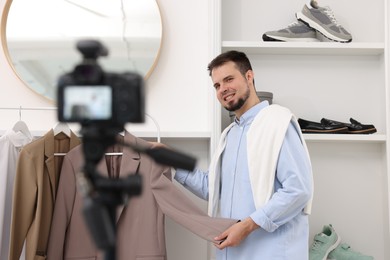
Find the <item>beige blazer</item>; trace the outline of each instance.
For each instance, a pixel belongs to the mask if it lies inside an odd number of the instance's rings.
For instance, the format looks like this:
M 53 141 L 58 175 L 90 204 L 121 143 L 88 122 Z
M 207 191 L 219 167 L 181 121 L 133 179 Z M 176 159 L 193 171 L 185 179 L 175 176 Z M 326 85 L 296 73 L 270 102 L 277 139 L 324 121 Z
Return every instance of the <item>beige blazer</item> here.
M 199 208 L 171 182 L 171 172 L 170 167 L 159 165 L 146 155 L 137 153 L 129 149 L 125 149 L 122 156 L 106 156 L 106 160 L 103 159 L 97 167 L 100 174 L 104 176 L 121 177 L 135 173 L 138 167 L 143 181 L 142 196 L 132 197 L 125 206 L 118 210 L 117 221 L 117 260 L 166 260 L 166 251 L 164 227 L 164 215 L 168 216 L 178 223 L 199 236 L 210 241 L 219 234 L 236 222 L 236 220 L 212 218 Z M 72 259 L 84 260 L 89 259 L 103 259 L 102 253 L 97 250 L 86 226 L 82 215 L 83 199 L 76 184 L 75 176 L 83 165 L 84 161 L 81 145 L 68 153 L 64 160 L 50 234 L 47 259 L 51 260 Z M 127 132 L 124 138 L 126 143 L 147 146 L 151 145 L 145 141 L 136 138 Z
M 36 260 L 45 259 L 46 251 L 56 194 L 61 166 L 64 157 L 54 156 L 54 153 L 65 153 L 81 143 L 79 139 L 72 131 L 70 138 L 62 133 L 55 136 L 52 129 L 42 137 L 28 144 L 21 150 L 18 161 L 14 185 L 12 211 L 9 260 L 18 260 L 22 250 L 25 239 L 26 241 L 26 260 Z

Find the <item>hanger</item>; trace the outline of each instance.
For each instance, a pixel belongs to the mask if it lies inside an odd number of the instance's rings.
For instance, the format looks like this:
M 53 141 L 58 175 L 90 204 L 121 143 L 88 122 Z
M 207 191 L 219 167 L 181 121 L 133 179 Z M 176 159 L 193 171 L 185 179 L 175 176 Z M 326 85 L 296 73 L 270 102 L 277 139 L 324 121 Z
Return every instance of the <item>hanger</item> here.
M 103 154 L 107 156 L 124 155 L 123 154 L 123 152 L 109 152 L 107 153 Z
M 160 130 L 160 128 L 158 122 L 150 115 L 146 113 L 144 114 L 151 119 L 156 127 L 157 131 L 157 142 L 160 143 L 161 143 Z M 110 153 L 105 153 L 106 156 L 112 156 L 123 155 L 123 152 L 108 152 Z M 124 136 L 124 131 L 123 131 L 119 133 L 120 135 Z
M 24 134 L 27 137 L 32 139 L 33 138 L 31 133 L 27 125 L 23 120 L 22 122 L 21 115 L 21 106 L 19 109 L 19 121 L 16 122 L 12 129 L 12 130 L 16 132 L 20 132 Z
M 31 134 L 29 129 L 27 125 L 24 121 L 20 120 L 16 122 L 12 129 L 14 130 L 12 131 L 19 132 L 23 133 L 26 137 L 32 138 L 32 134 Z
M 68 137 L 72 136 L 71 135 L 71 130 L 68 124 L 62 122 L 58 122 L 53 128 L 54 136 L 59 135 L 57 134 L 63 133 Z M 67 154 L 65 153 L 55 153 L 52 155 L 57 156 L 64 156 Z
M 53 128 L 54 134 L 54 136 L 59 135 L 57 134 L 63 133 L 69 137 L 71 136 L 71 130 L 67 123 L 58 122 Z
M 157 130 L 157 142 L 161 142 L 160 132 L 160 128 L 159 125 L 155 119 L 150 115 L 146 113 L 144 114 L 151 119 L 155 125 Z M 103 155 L 107 156 L 116 156 L 123 155 L 123 152 L 108 152 Z M 53 128 L 55 136 L 56 134 L 56 128 L 62 128 L 58 126 L 60 125 L 65 125 L 69 131 L 70 132 L 70 130 L 69 126 L 67 124 L 63 123 L 56 123 L 58 124 L 54 127 Z M 66 155 L 66 153 L 55 153 L 54 156 L 62 156 Z M 124 136 L 125 132 L 123 131 L 118 134 Z M 60 130 L 57 134 L 61 132 Z M 70 133 L 67 135 L 70 136 Z
M 61 122 L 57 122 L 57 124 L 52 128 L 54 133 L 54 136 L 59 135 L 57 134 L 63 133 L 67 136 L 70 137 L 71 135 L 71 130 L 68 124 Z M 54 156 L 64 156 L 67 154 L 65 153 L 54 153 Z
M 103 155 L 108 156 L 116 156 L 123 155 L 123 152 L 107 152 Z M 125 131 L 120 131 L 122 132 L 118 133 L 118 135 L 122 136 L 123 138 L 125 134 Z

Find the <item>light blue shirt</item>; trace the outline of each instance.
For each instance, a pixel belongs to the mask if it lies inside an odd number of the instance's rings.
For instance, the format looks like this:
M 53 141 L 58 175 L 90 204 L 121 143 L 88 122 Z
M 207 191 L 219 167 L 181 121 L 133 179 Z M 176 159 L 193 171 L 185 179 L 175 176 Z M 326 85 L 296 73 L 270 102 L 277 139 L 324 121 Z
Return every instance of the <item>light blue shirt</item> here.
M 261 227 L 250 234 L 239 246 L 218 250 L 216 254 L 218 260 L 308 260 L 308 243 L 309 231 L 308 216 L 302 211 L 310 198 L 312 189 L 311 184 L 311 173 L 310 164 L 296 128 L 290 123 L 279 155 L 274 186 L 275 192 L 269 201 L 263 206 L 256 210 L 253 199 L 252 191 L 250 183 L 247 159 L 246 134 L 254 118 L 262 108 L 267 107 L 269 102 L 265 101 L 253 107 L 241 116 L 240 120 L 236 122 L 227 135 L 227 144 L 222 156 L 220 211 L 221 217 L 237 219 L 244 219 L 249 216 Z M 177 169 L 175 176 L 176 180 L 202 199 L 208 199 L 208 173 L 197 169 L 193 173 Z

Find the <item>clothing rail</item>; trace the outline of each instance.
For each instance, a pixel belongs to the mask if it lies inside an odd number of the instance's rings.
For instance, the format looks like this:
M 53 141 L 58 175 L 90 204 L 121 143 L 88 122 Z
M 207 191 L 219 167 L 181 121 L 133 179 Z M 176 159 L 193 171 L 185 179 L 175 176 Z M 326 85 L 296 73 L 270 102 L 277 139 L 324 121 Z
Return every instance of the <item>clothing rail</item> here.
M 57 107 L 26 107 L 21 106 L 17 107 L 0 107 L 1 110 L 57 110 Z
M 21 121 L 21 111 L 24 110 L 42 110 L 40 111 L 48 110 L 50 111 L 57 110 L 57 107 L 26 107 L 20 106 L 18 107 L 0 107 L 0 110 L 19 110 L 19 118 Z M 157 142 L 159 143 L 161 142 L 160 129 L 158 122 L 150 115 L 146 113 L 144 114 L 151 119 L 155 126 L 157 131 Z

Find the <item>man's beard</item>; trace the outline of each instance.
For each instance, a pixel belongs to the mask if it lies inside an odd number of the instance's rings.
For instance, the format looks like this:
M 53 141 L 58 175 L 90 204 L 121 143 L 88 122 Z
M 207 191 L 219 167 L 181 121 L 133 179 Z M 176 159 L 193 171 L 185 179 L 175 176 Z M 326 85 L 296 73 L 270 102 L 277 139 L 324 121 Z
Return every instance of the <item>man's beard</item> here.
M 246 92 L 244 96 L 245 97 L 240 98 L 237 102 L 237 103 L 232 105 L 232 106 L 228 107 L 230 106 L 225 106 L 224 108 L 229 111 L 233 112 L 239 110 L 245 103 L 249 97 L 250 94 L 249 87 L 248 87 Z

